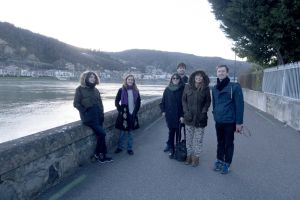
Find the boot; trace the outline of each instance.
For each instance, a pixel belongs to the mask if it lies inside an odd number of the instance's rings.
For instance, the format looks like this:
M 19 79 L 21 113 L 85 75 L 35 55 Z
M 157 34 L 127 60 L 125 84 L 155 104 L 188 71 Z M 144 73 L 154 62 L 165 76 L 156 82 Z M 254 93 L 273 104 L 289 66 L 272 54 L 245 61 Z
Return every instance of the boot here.
M 192 162 L 192 156 L 190 155 L 186 157 L 185 165 L 186 163 L 186 165 L 190 165 Z
M 193 167 L 197 167 L 199 164 L 199 157 L 195 156 L 193 156 L 192 159 L 192 165 Z

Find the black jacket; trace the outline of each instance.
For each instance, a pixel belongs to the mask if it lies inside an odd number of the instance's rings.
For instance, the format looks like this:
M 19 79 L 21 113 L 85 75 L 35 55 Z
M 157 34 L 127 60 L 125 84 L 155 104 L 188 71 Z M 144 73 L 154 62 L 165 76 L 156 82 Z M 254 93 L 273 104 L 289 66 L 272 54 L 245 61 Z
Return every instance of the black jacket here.
M 180 123 L 179 121 L 180 117 L 183 117 L 182 98 L 183 91 L 184 87 L 184 85 L 181 85 L 177 90 L 173 91 L 168 88 L 170 87 L 167 87 L 164 91 L 162 101 L 160 104 L 161 113 L 162 112 L 164 112 L 168 128 L 178 128 Z
M 138 96 L 137 99 L 135 103 L 134 110 L 132 114 L 129 113 L 129 110 L 128 105 L 122 105 L 121 103 L 121 99 L 122 89 L 121 87 L 118 91 L 118 92 L 115 99 L 115 105 L 118 111 L 118 116 L 115 124 L 115 128 L 126 131 L 130 130 L 134 130 L 139 128 L 139 125 L 138 118 L 137 114 L 140 108 L 141 102 L 140 94 L 138 92 Z

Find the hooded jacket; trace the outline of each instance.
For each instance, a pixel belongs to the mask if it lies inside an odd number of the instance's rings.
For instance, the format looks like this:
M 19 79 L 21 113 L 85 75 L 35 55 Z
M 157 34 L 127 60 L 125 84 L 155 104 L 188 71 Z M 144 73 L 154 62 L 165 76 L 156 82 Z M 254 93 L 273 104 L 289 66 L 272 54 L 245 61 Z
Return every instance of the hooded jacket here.
M 203 128 L 207 126 L 207 121 L 208 119 L 207 114 L 209 107 L 211 103 L 211 99 L 209 85 L 209 80 L 207 76 L 206 76 L 204 72 L 199 70 L 192 73 L 189 79 L 189 83 L 185 85 L 184 92 L 183 90 L 182 102 L 184 114 L 184 120 L 186 125 Z M 203 84 L 201 88 L 197 89 L 195 86 L 195 75 L 200 73 L 202 75 L 203 79 Z
M 86 81 L 88 73 L 89 72 L 86 72 L 81 75 L 80 84 L 76 89 L 73 104 L 73 106 L 78 109 L 82 122 L 87 125 L 92 124 L 99 124 L 102 126 L 104 119 L 104 112 L 103 105 L 101 97 L 99 90 L 95 87 L 89 87 L 86 85 Z

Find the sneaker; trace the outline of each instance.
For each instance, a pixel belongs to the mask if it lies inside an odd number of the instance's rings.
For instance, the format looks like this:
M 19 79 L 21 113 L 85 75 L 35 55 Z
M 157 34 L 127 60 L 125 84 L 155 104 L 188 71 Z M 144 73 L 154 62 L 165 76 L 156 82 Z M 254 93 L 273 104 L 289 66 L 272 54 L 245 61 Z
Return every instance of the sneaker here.
M 101 155 L 100 153 L 98 161 L 101 163 L 113 162 L 112 161 L 114 160 L 112 158 L 105 155 Z
M 169 157 L 171 159 L 175 159 L 175 152 L 172 150 L 170 150 Z
M 97 162 L 95 161 L 99 160 L 99 156 L 96 154 L 92 155 L 90 158 L 92 163 L 93 162 Z
M 227 163 L 223 163 L 223 168 L 222 166 L 221 174 L 228 174 L 229 172 L 229 166 L 231 166 Z
M 126 152 L 130 155 L 133 155 L 135 153 L 131 150 L 129 150 Z
M 170 147 L 167 145 L 164 150 L 164 152 L 166 152 L 170 151 Z
M 113 152 L 117 154 L 123 151 L 122 150 L 121 148 L 117 148 L 117 149 Z
M 214 171 L 221 171 L 223 167 L 223 161 L 219 160 L 217 160 L 214 164 Z

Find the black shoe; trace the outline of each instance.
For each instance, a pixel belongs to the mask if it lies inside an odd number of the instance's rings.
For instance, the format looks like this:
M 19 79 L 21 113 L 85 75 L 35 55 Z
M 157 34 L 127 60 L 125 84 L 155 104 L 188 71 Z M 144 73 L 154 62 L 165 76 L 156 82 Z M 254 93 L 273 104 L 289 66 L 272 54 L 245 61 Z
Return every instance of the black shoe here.
M 127 151 L 129 155 L 133 155 L 135 153 L 131 150 L 129 150 Z
M 118 148 L 113 152 L 117 154 L 123 151 L 121 150 L 123 149 Z
M 112 158 L 105 155 L 99 155 L 99 157 L 98 161 L 101 163 L 104 163 L 111 162 L 114 160 Z
M 170 151 L 170 147 L 167 145 L 164 150 L 164 152 L 166 152 Z
M 90 158 L 92 163 L 93 162 L 97 162 L 95 161 L 99 160 L 99 156 L 96 154 L 92 155 Z

